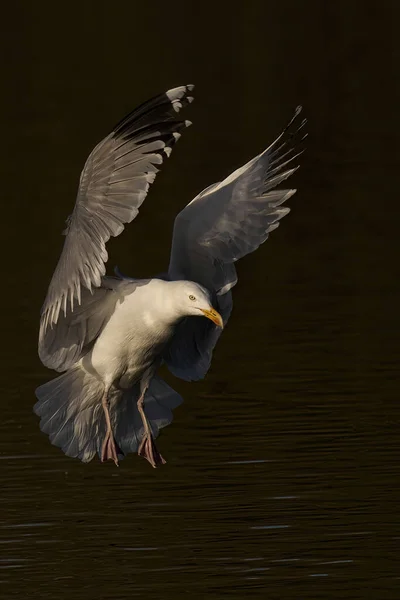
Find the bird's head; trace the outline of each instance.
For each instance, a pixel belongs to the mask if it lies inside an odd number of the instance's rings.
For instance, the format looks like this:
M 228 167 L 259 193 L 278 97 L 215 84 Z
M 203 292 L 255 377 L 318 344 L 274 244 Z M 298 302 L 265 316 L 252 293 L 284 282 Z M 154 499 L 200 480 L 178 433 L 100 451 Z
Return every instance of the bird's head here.
M 207 289 L 197 283 L 188 281 L 183 281 L 178 284 L 179 303 L 183 316 L 205 316 L 219 327 L 223 328 L 223 321 L 221 316 L 212 305 L 211 299 L 211 295 Z

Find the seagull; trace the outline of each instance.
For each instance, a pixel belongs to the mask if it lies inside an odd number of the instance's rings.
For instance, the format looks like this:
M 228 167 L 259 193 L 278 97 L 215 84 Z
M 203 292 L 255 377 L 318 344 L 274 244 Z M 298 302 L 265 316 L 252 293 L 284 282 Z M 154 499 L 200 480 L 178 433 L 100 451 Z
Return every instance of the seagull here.
M 202 380 L 209 368 L 214 347 L 232 311 L 232 289 L 238 281 L 234 262 L 261 246 L 290 209 L 283 205 L 297 190 L 276 188 L 298 169 L 293 162 L 302 153 L 297 149 L 304 138 L 305 120 L 299 118 L 302 108 L 298 107 L 286 128 L 270 146 L 223 180 L 204 189 L 177 215 L 174 224 L 168 272 L 149 279 L 126 277 L 116 270 L 114 276 L 107 276 L 105 266 L 108 259 L 105 243 L 122 232 L 125 224 L 134 220 L 162 163 L 191 122 L 177 119 L 178 113 L 193 101 L 193 84 L 174 88 L 144 103 L 127 115 L 91 152 L 81 174 L 75 206 L 66 223 L 64 246 L 50 283 L 41 312 L 38 352 L 43 365 L 62 374 L 36 389 L 35 413 L 40 417 L 40 429 L 49 435 L 50 441 L 67 455 L 88 462 L 97 454 L 102 462 L 112 459 L 116 465 L 129 452 L 143 457 L 155 468 L 166 462 L 154 443 L 160 429 L 172 422 L 172 412 L 183 400 L 158 374 L 159 367 L 164 363 L 173 375 L 186 381 Z

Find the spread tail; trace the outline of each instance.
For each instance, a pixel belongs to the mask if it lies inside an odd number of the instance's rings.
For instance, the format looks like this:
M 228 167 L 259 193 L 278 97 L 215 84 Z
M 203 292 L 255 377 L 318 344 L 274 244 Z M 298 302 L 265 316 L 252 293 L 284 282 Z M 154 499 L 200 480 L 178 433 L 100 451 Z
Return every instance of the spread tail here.
M 41 417 L 40 427 L 43 432 L 48 434 L 52 444 L 61 448 L 66 455 L 78 458 L 84 462 L 89 462 L 97 454 L 101 457 L 102 444 L 106 433 L 106 422 L 101 401 L 104 388 L 102 382 L 78 365 L 67 372 L 37 388 L 36 393 L 38 400 L 34 407 L 35 413 Z M 115 389 L 109 393 L 109 409 L 114 437 L 119 452 L 118 459 L 127 454 L 137 452 L 144 433 L 142 421 L 137 408 L 137 401 L 139 397 L 139 385 L 123 392 Z M 154 376 L 145 397 L 144 407 L 154 438 L 158 435 L 160 429 L 170 424 L 173 419 L 172 410 L 181 404 L 182 398 L 159 377 Z

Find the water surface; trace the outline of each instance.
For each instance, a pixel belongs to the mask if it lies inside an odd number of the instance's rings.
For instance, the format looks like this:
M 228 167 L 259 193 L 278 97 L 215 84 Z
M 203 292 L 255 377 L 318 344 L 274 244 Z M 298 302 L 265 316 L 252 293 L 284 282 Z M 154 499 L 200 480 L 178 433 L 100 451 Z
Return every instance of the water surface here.
M 236 11 L 211 4 L 190 12 L 185 3 L 147 8 L 131 5 L 86 4 L 78 11 L 65 3 L 62 18 L 46 3 L 11 8 L 3 41 L 8 61 L 5 67 L 9 92 L 5 98 L 2 252 L 3 262 L 0 455 L 1 483 L 0 542 L 0 577 L 5 597 L 50 599 L 209 598 L 383 599 L 400 597 L 399 438 L 398 366 L 399 362 L 398 133 L 397 49 L 392 32 L 398 11 L 394 5 L 288 3 L 258 2 Z M 36 356 L 38 313 L 63 240 L 59 235 L 73 202 L 79 172 L 90 149 L 129 108 L 162 89 L 191 81 L 197 84 L 196 102 L 187 115 L 195 123 L 178 145 L 137 218 L 120 239 L 110 243 L 111 265 L 138 277 L 160 272 L 166 265 L 174 216 L 198 191 L 242 164 L 271 141 L 301 101 L 310 120 L 310 146 L 294 182 L 300 192 L 289 201 L 293 211 L 259 251 L 240 262 L 233 316 L 218 345 L 211 371 L 203 382 L 190 384 L 165 376 L 186 400 L 158 441 L 168 465 L 155 471 L 139 457 L 130 455 L 117 470 L 113 464 L 81 464 L 50 445 L 32 412 L 35 388 L 50 376 Z

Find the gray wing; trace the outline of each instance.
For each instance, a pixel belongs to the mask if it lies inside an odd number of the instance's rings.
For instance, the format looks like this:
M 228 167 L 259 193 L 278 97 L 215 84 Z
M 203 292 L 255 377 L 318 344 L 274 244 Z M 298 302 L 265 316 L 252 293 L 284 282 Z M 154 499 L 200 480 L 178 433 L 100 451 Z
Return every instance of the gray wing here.
M 100 286 L 90 292 L 87 288 L 82 288 L 81 303 L 76 304 L 73 311 L 61 312 L 55 327 L 40 328 L 39 337 L 39 356 L 43 364 L 57 371 L 64 371 L 70 368 L 88 352 L 114 311 L 117 301 L 130 291 L 134 285 L 134 280 L 122 280 L 111 277 L 102 277 Z
M 41 314 L 39 353 L 45 365 L 50 366 L 52 361 L 46 358 L 50 349 L 42 346 L 51 338 L 56 353 L 58 344 L 64 345 L 65 327 L 57 328 L 61 313 L 65 317 L 89 295 L 84 291 L 100 287 L 102 277 L 105 273 L 105 263 L 108 258 L 105 245 L 110 237 L 119 235 L 124 228 L 124 224 L 134 219 L 164 158 L 170 155 L 172 146 L 179 139 L 181 130 L 190 125 L 190 121 L 177 121 L 174 116 L 184 106 L 192 101 L 192 97 L 188 95 L 194 86 L 183 86 L 173 89 L 141 105 L 120 122 L 108 136 L 96 146 L 87 160 L 81 175 L 75 207 L 67 222 L 64 247 L 51 281 Z M 80 340 L 70 334 L 70 344 L 81 344 Z M 52 335 L 46 336 L 48 328 L 56 328 Z M 62 339 L 56 341 L 59 334 Z
M 280 219 L 288 213 L 290 209 L 281 205 L 295 193 L 295 189 L 275 189 L 278 185 L 288 178 L 299 167 L 290 167 L 292 161 L 299 155 L 298 144 L 304 137 L 303 129 L 306 121 L 299 122 L 300 106 L 284 131 L 271 146 L 219 183 L 211 186 L 202 192 L 179 213 L 175 220 L 169 270 L 170 279 L 188 279 L 199 283 L 211 291 L 214 296 L 215 309 L 219 310 L 226 325 L 232 309 L 231 288 L 238 282 L 234 262 L 254 250 L 268 238 L 270 232 L 278 227 Z M 182 379 L 193 380 L 203 378 L 209 367 L 213 349 L 222 331 L 203 317 L 187 319 L 180 324 L 173 341 L 164 358 L 170 370 Z

